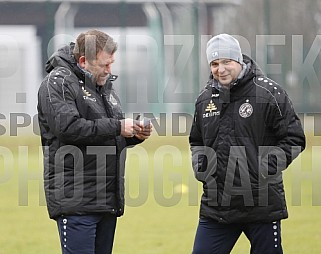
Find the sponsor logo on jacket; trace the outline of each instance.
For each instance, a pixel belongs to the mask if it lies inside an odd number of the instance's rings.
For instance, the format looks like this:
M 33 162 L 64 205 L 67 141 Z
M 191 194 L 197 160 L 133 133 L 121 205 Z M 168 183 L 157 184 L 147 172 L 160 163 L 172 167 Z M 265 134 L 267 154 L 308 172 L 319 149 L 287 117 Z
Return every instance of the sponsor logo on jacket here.
M 82 90 L 84 94 L 83 97 L 84 100 L 90 100 L 94 102 L 96 102 L 96 98 L 92 97 L 92 95 L 83 87 L 82 86 Z
M 218 116 L 220 115 L 220 111 L 217 111 L 217 106 L 213 103 L 212 99 L 207 106 L 205 110 L 205 113 L 203 113 L 203 118 L 213 117 L 214 116 Z

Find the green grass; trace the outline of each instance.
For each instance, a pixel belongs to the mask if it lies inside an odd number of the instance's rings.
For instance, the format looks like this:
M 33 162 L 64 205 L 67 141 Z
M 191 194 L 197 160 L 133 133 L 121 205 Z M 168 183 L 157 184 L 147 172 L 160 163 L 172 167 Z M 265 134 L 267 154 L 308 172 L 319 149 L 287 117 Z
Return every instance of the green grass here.
M 168 138 L 154 136 L 144 144 L 130 150 L 128 155 L 126 177 L 127 205 L 124 216 L 119 219 L 116 233 L 114 249 L 114 254 L 180 254 L 191 253 L 196 228 L 198 220 L 199 200 L 201 193 L 201 187 L 193 177 L 190 161 L 190 156 L 188 148 L 187 137 L 175 137 Z M 48 218 L 42 190 L 42 159 L 39 153 L 39 138 L 7 138 L 1 137 L 0 141 L 3 147 L 0 153 L 9 152 L 13 154 L 12 160 L 7 156 L 0 158 L 0 254 L 59 254 L 60 250 L 57 231 L 55 222 Z M 316 137 L 309 141 L 309 148 L 302 155 L 300 160 L 296 160 L 284 174 L 288 206 L 290 218 L 282 222 L 282 237 L 284 252 L 294 254 L 307 254 L 320 253 L 321 247 L 321 224 L 320 220 L 321 208 L 320 174 L 318 168 L 321 157 L 317 150 L 312 153 L 311 145 L 317 146 L 320 142 Z M 249 253 L 249 244 L 245 237 L 241 236 L 232 253 Z M 189 192 L 181 194 L 177 189 L 182 182 L 189 187 Z M 298 185 L 295 179 L 302 179 L 302 171 L 312 179 L 302 180 L 302 185 Z M 24 146 L 19 152 L 18 145 Z M 298 186 L 302 189 L 297 192 Z M 301 199 L 297 196 L 299 192 Z

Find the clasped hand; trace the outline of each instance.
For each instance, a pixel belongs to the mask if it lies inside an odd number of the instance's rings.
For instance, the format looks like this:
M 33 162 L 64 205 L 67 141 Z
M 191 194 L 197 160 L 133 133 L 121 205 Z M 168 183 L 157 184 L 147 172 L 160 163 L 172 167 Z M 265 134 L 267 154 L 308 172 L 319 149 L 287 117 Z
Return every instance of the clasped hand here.
M 131 137 L 135 136 L 140 139 L 143 140 L 147 139 L 151 135 L 152 129 L 152 125 L 150 120 L 146 119 L 140 120 L 142 121 L 131 119 L 132 118 L 128 118 L 121 120 L 121 135 L 124 137 Z

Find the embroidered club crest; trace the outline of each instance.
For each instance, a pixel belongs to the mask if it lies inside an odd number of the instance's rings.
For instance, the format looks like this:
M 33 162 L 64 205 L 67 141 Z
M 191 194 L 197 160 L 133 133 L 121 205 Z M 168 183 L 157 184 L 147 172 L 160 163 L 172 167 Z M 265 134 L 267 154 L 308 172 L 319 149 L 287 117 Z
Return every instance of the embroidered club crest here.
M 113 105 L 117 105 L 118 103 L 115 97 L 111 94 L 110 95 L 109 101 L 110 99 L 110 101 Z
M 247 102 L 242 104 L 239 109 L 239 113 L 241 117 L 246 118 L 250 117 L 251 116 L 253 112 L 253 108 L 251 104 L 247 101 Z

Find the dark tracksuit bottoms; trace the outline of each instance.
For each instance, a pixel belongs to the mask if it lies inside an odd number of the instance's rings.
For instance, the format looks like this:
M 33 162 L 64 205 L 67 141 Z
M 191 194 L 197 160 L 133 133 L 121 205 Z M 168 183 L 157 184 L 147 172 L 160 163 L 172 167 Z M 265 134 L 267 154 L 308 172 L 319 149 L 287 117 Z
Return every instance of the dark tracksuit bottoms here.
M 282 254 L 283 252 L 281 244 L 281 227 L 280 221 L 270 223 L 266 223 L 226 224 L 219 223 L 213 220 L 205 218 L 200 218 L 194 242 L 193 254 L 229 254 L 242 232 L 243 232 L 249 240 L 251 245 L 251 254 Z
M 108 254 L 112 253 L 113 244 L 117 218 L 116 216 L 108 213 L 104 214 L 82 215 L 61 216 L 57 220 L 57 222 L 62 250 L 62 254 Z

